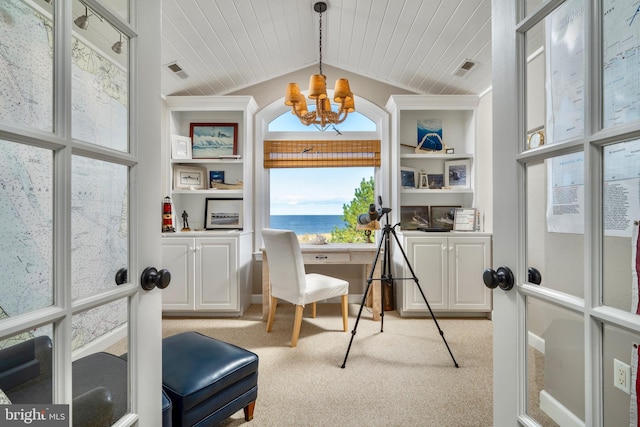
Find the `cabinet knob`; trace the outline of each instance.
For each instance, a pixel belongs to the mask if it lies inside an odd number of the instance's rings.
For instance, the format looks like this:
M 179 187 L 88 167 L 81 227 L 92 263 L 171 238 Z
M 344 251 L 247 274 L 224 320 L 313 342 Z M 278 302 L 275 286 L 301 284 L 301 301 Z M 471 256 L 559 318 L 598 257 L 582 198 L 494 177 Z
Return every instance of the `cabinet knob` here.
M 143 289 L 149 291 L 156 287 L 163 289 L 167 287 L 170 283 L 171 279 L 171 275 L 169 271 L 165 269 L 161 269 L 160 271 L 153 267 L 147 267 L 143 272 L 141 276 L 141 285 Z
M 497 271 L 490 269 L 486 269 L 483 273 L 483 281 L 488 288 L 493 289 L 499 286 L 502 290 L 507 291 L 513 288 L 514 282 L 514 277 L 512 271 L 507 267 L 499 267 Z
M 528 270 L 528 282 L 538 285 L 540 285 L 540 284 L 542 280 L 541 273 L 537 269 L 533 267 L 529 267 Z

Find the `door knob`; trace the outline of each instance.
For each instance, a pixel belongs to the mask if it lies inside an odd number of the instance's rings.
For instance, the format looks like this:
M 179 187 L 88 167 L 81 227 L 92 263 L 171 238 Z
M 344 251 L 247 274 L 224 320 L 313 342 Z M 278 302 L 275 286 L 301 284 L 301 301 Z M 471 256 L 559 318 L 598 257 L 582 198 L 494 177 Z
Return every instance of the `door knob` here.
M 152 290 L 155 287 L 162 289 L 166 288 L 170 283 L 171 279 L 171 275 L 169 271 L 165 269 L 161 269 L 160 271 L 153 267 L 147 267 L 143 272 L 141 276 L 141 284 L 142 288 L 148 291 Z
M 124 267 L 117 271 L 115 277 L 115 281 L 116 285 L 121 285 L 127 282 L 128 277 L 127 276 L 127 269 L 128 268 Z
M 533 267 L 529 267 L 528 270 L 528 282 L 538 285 L 540 285 L 542 278 L 540 273 L 537 269 Z
M 483 281 L 488 288 L 493 289 L 499 286 L 502 290 L 507 291 L 513 288 L 514 282 L 514 277 L 512 271 L 507 267 L 499 267 L 497 271 L 490 269 L 486 269 L 483 273 Z

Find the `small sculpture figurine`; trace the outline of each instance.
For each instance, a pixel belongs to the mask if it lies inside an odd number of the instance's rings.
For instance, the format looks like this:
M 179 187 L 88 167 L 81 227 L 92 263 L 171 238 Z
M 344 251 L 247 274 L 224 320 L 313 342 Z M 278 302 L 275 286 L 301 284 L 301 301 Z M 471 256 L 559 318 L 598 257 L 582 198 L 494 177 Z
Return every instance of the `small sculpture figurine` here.
M 190 231 L 189 225 L 188 222 L 188 215 L 185 209 L 182 214 L 183 224 L 183 229 L 182 227 L 181 231 Z

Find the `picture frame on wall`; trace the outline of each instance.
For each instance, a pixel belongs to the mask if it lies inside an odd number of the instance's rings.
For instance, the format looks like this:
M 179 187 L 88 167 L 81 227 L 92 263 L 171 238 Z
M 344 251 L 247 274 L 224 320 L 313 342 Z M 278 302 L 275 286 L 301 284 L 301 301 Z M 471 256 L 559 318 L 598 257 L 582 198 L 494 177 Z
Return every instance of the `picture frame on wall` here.
M 448 188 L 470 188 L 470 160 L 467 159 L 463 160 L 458 160 L 446 161 L 444 165 L 445 166 L 444 181 L 444 186 Z
M 205 201 L 205 222 L 204 227 L 206 230 L 227 229 L 242 229 L 243 219 L 243 198 L 207 198 Z
M 402 166 L 401 169 L 401 186 L 404 188 L 416 188 L 416 170 L 413 168 Z
M 401 212 L 400 219 L 400 226 L 402 230 L 416 230 L 420 227 L 430 227 L 430 213 L 429 206 L 401 206 L 400 211 Z
M 174 165 L 173 170 L 173 186 L 174 190 L 191 190 L 208 189 L 208 183 L 206 179 L 206 169 L 197 167 L 178 165 Z
M 190 137 L 183 136 L 179 135 L 171 135 L 171 155 L 172 159 L 191 159 L 192 153 L 192 142 Z
M 448 230 L 453 230 L 455 218 L 456 209 L 462 206 L 430 206 L 430 227 L 440 228 Z
M 223 158 L 227 156 L 233 156 L 237 155 L 238 123 L 190 123 L 190 135 L 192 142 L 192 159 L 210 159 Z

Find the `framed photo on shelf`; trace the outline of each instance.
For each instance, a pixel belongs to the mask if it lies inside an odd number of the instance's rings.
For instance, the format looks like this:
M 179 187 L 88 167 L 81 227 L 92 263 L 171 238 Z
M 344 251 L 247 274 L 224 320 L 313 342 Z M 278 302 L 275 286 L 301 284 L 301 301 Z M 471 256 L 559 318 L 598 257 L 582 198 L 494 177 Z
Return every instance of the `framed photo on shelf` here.
M 427 174 L 428 188 L 431 189 L 442 189 L 444 185 L 444 178 L 443 174 Z
M 206 189 L 208 188 L 208 184 L 206 180 L 206 170 L 202 168 L 190 166 L 174 165 L 173 170 L 173 186 L 174 190 L 191 190 Z
M 192 159 L 212 159 L 237 155 L 237 143 L 238 123 L 190 123 L 190 134 L 192 141 Z
M 410 167 L 402 166 L 401 169 L 401 186 L 404 188 L 416 188 L 416 183 L 415 176 L 416 178 L 416 173 L 415 169 Z
M 423 119 L 417 121 L 417 148 L 423 150 L 438 151 L 442 151 L 444 147 L 442 140 L 443 133 L 442 132 L 442 119 Z
M 191 159 L 192 153 L 192 143 L 191 138 L 179 135 L 171 135 L 171 155 L 172 159 Z
M 453 230 L 455 218 L 455 213 L 457 208 L 460 208 L 460 206 L 430 206 L 430 227 L 434 227 L 441 228 L 449 230 Z
M 444 164 L 445 168 L 444 179 L 444 186 L 448 188 L 470 188 L 470 160 L 467 159 L 463 160 L 446 161 Z
M 477 213 L 475 208 L 455 208 L 455 214 L 454 225 L 453 230 L 458 231 L 476 231 L 476 227 Z
M 243 219 L 243 199 L 239 198 L 207 198 L 205 202 L 205 222 L 204 227 L 206 230 L 225 229 L 242 229 Z
M 224 176 L 225 172 L 223 171 L 209 171 L 209 187 L 212 188 L 216 188 L 216 184 L 219 184 L 224 183 Z
M 402 230 L 417 230 L 418 227 L 429 227 L 430 223 L 429 206 L 401 206 L 400 211 L 401 212 L 400 219 L 400 226 Z

